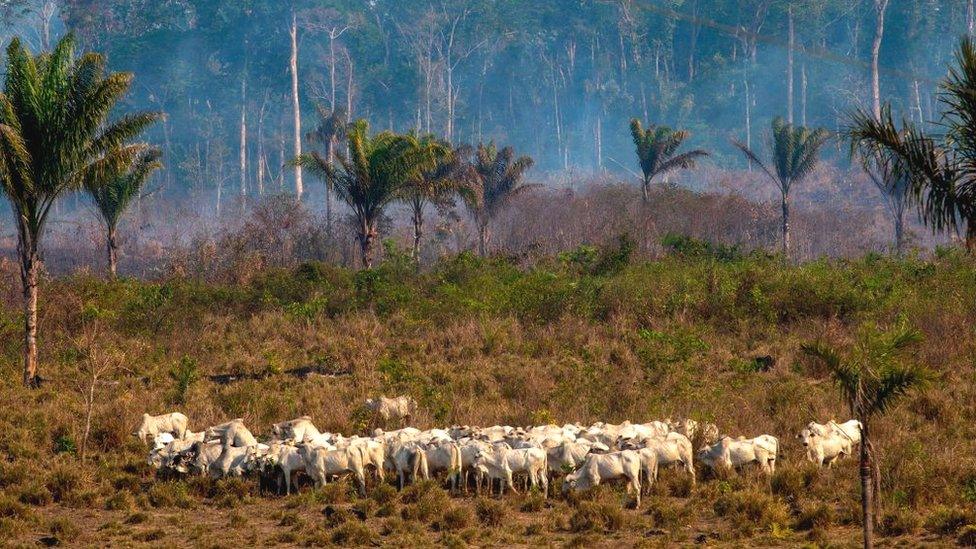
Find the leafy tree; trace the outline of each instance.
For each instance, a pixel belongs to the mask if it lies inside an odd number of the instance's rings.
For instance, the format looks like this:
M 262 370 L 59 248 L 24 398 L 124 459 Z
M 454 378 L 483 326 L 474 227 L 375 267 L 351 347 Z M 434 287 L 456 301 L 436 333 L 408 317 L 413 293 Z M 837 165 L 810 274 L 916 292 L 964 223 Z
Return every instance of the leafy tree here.
M 642 184 L 642 200 L 647 203 L 649 190 L 653 180 L 677 170 L 694 168 L 697 159 L 709 156 L 705 150 L 695 150 L 679 154 L 676 152 L 691 134 L 687 131 L 681 130 L 675 130 L 669 127 L 650 125 L 645 129 L 639 119 L 633 118 L 630 123 L 630 127 L 638 158 L 643 175 Z
M 318 125 L 306 135 L 306 140 L 323 145 L 325 152 L 325 160 L 330 164 L 334 162 L 337 145 L 346 138 L 348 125 L 346 121 L 347 115 L 341 107 L 331 111 L 318 104 L 316 108 L 319 119 Z M 332 195 L 334 191 L 330 180 L 326 178 L 326 217 L 330 232 L 332 225 Z
M 421 241 L 423 234 L 424 210 L 429 204 L 441 205 L 446 204 L 452 192 L 459 190 L 463 182 L 465 169 L 459 160 L 467 153 L 466 148 L 452 149 L 448 143 L 428 134 L 420 137 L 413 134 L 404 135 L 407 147 L 406 154 L 412 155 L 416 169 L 409 177 L 403 189 L 403 200 L 411 207 L 414 236 L 412 255 L 415 262 L 419 262 Z
M 160 116 L 152 113 L 129 114 L 109 123 L 110 111 L 128 93 L 133 76 L 126 73 L 106 73 L 105 59 L 94 52 L 75 57 L 75 39 L 69 35 L 62 39 L 51 52 L 33 55 L 15 38 L 8 47 L 4 90 L 0 97 L 0 191 L 10 202 L 16 220 L 25 312 L 24 383 L 33 387 L 39 383 L 37 359 L 37 291 L 41 265 L 39 246 L 52 205 L 65 193 L 85 187 L 93 188 L 105 184 L 112 175 L 121 172 L 146 150 L 147 144 L 128 144 Z
M 154 171 L 162 167 L 160 160 L 161 153 L 158 149 L 152 148 L 145 151 L 128 167 L 122 172 L 111 177 L 107 183 L 90 185 L 86 189 L 90 195 L 106 227 L 106 231 L 109 277 L 114 280 L 117 275 L 117 254 L 118 250 L 117 235 L 118 224 L 134 198 L 136 198 Z
M 925 371 L 906 360 L 906 354 L 921 338 L 920 333 L 903 325 L 883 332 L 875 327 L 868 327 L 863 330 L 856 344 L 850 349 L 842 351 L 821 343 L 809 344 L 802 347 L 804 353 L 820 361 L 827 367 L 848 404 L 851 412 L 861 424 L 860 461 L 864 545 L 867 549 L 873 546 L 873 528 L 876 518 L 875 507 L 878 495 L 874 493 L 877 486 L 877 471 L 876 454 L 870 438 L 870 429 L 873 420 L 887 412 L 899 399 L 924 382 L 926 378 Z
M 732 142 L 751 162 L 756 163 L 777 187 L 781 193 L 782 221 L 782 246 L 784 255 L 789 255 L 791 246 L 789 213 L 790 201 L 790 192 L 794 184 L 801 182 L 812 173 L 819 161 L 820 152 L 828 137 L 827 131 L 823 129 L 812 129 L 787 123 L 780 116 L 772 121 L 768 145 L 771 153 L 770 165 L 772 169 L 763 162 L 756 153 L 743 143 L 736 141 Z
M 471 185 L 464 189 L 462 197 L 478 228 L 479 242 L 479 253 L 483 256 L 487 255 L 491 236 L 490 223 L 494 218 L 513 198 L 538 186 L 523 183 L 524 174 L 533 164 L 533 160 L 527 156 L 516 157 L 514 149 L 508 146 L 500 150 L 492 143 L 487 145 L 479 144 L 474 155 Z
M 407 152 L 407 142 L 403 137 L 388 131 L 370 137 L 368 121 L 358 120 L 348 129 L 347 140 L 349 154 L 336 154 L 336 163 L 331 163 L 316 152 L 306 153 L 293 160 L 293 164 L 301 166 L 312 174 L 325 180 L 331 181 L 337 195 L 353 210 L 363 269 L 372 268 L 372 256 L 379 223 L 388 205 L 399 197 L 410 174 L 416 168 L 410 165 L 412 157 Z
M 976 86 L 976 44 L 969 36 L 962 40 L 956 54 L 956 66 L 950 67 L 948 75 L 942 85 L 943 91 L 940 100 L 946 108 L 943 118 L 946 131 L 943 137 L 929 136 L 911 122 L 903 121 L 900 128 L 894 121 L 890 105 L 885 105 L 879 118 L 863 110 L 853 113 L 849 134 L 853 147 L 870 150 L 890 164 L 894 177 L 906 177 L 909 182 L 909 197 L 918 201 L 922 220 L 935 230 L 958 230 L 961 224 L 966 227 L 966 246 L 970 253 L 976 252 L 976 176 L 976 98 L 972 91 Z

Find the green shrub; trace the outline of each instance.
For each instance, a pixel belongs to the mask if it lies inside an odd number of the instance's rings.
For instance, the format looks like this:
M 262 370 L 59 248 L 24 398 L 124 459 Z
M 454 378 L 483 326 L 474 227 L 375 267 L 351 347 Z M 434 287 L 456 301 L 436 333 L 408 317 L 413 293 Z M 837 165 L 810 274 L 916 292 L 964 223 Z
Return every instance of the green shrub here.
M 433 481 L 425 481 L 412 485 L 401 494 L 401 501 L 405 504 L 401 510 L 401 515 L 404 520 L 412 520 L 429 523 L 442 515 L 450 503 L 450 499 L 446 492 Z
M 104 505 L 106 510 L 115 511 L 130 511 L 135 505 L 135 498 L 129 491 L 118 491 L 107 498 Z
M 388 484 L 382 483 L 384 484 L 379 484 L 372 489 L 369 494 L 369 498 L 381 505 L 395 501 L 398 494 L 395 488 Z
M 25 519 L 31 516 L 30 510 L 22 503 L 5 494 L 0 494 L 0 518 Z
M 803 505 L 796 519 L 796 529 L 801 530 L 826 529 L 832 526 L 836 519 L 836 514 L 833 508 L 829 504 L 822 502 L 815 502 Z
M 78 471 L 65 464 L 57 465 L 48 475 L 45 484 L 54 502 L 60 502 L 68 498 L 78 489 L 82 482 Z
M 473 524 L 475 519 L 474 514 L 471 509 L 463 505 L 454 505 L 443 513 L 442 517 L 435 525 L 436 529 L 446 531 L 457 531 L 468 527 Z
M 81 533 L 81 529 L 73 520 L 66 518 L 56 518 L 49 523 L 49 527 L 52 537 L 56 538 L 59 542 L 71 542 L 77 538 Z
M 53 502 L 52 492 L 45 486 L 35 481 L 20 487 L 19 494 L 19 501 L 25 504 L 37 506 L 44 506 Z
M 546 505 L 546 499 L 543 494 L 535 490 L 533 490 L 526 494 L 520 506 L 520 511 L 526 513 L 531 513 L 538 512 L 544 509 Z
M 172 402 L 176 404 L 184 404 L 187 391 L 200 377 L 198 362 L 185 354 L 170 370 L 168 375 L 174 383 L 172 397 Z
M 344 508 L 337 505 L 330 504 L 325 506 L 322 511 L 325 526 L 329 528 L 334 528 L 347 522 L 352 518 L 349 512 Z

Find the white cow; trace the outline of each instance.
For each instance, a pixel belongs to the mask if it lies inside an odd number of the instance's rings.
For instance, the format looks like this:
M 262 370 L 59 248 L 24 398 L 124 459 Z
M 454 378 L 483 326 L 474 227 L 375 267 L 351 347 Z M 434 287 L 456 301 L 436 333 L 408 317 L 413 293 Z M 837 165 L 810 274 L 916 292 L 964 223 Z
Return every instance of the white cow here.
M 363 466 L 373 466 L 375 470 L 376 479 L 381 482 L 385 480 L 384 471 L 384 467 L 386 448 L 386 443 L 381 439 L 377 439 L 356 436 L 348 438 L 336 437 L 335 442 L 336 449 L 351 447 L 361 448 L 363 455 Z
M 461 438 L 458 442 L 461 459 L 462 473 L 462 485 L 465 492 L 467 492 L 469 481 L 469 475 L 474 469 L 475 460 L 481 451 L 491 451 L 492 447 L 489 443 L 479 439 L 471 438 Z
M 287 421 L 274 424 L 272 427 L 272 432 L 275 438 L 279 440 L 293 439 L 296 443 L 301 443 L 309 439 L 318 438 L 321 434 L 312 422 L 310 416 L 302 416 L 302 417 Z
M 205 440 L 219 439 L 222 445 L 228 445 L 236 447 L 244 447 L 256 445 L 258 442 L 251 432 L 245 425 L 242 418 L 238 418 L 228 422 L 208 428 L 205 432 Z
M 371 398 L 365 400 L 365 407 L 381 419 L 384 425 L 388 424 L 392 420 L 399 422 L 403 425 L 409 424 L 411 418 L 415 415 L 417 407 L 417 402 L 412 397 L 406 396 L 400 396 L 392 398 L 381 396 L 375 399 Z
M 564 493 L 571 491 L 584 490 L 600 485 L 604 481 L 622 478 L 626 480 L 628 493 L 635 493 L 637 508 L 641 502 L 641 487 L 640 478 L 642 467 L 640 455 L 632 449 L 604 454 L 590 454 L 579 468 L 574 472 L 565 477 L 562 489 Z
M 398 487 L 401 491 L 409 479 L 426 478 L 430 473 L 426 461 L 426 454 L 418 442 L 412 441 L 405 442 L 393 442 L 386 455 L 386 466 L 397 473 Z
M 698 459 L 707 466 L 713 469 L 721 467 L 737 469 L 752 463 L 758 464 L 765 473 L 770 474 L 774 473 L 778 450 L 778 439 L 770 435 L 761 435 L 752 439 L 724 437 L 714 444 L 700 449 Z
M 286 495 L 290 494 L 293 476 L 297 472 L 305 472 L 305 462 L 296 445 L 276 441 L 271 443 L 269 448 L 265 454 L 259 458 L 259 467 L 262 472 L 266 474 L 276 470 L 281 471 L 285 481 Z
M 170 433 L 176 438 L 184 438 L 187 431 L 188 423 L 188 418 L 181 413 L 177 412 L 155 416 L 147 414 L 143 414 L 140 426 L 134 434 L 136 436 L 146 444 L 148 444 L 147 437 L 152 436 L 154 437 L 162 433 Z
M 430 475 L 445 471 L 449 479 L 451 493 L 456 492 L 462 480 L 462 460 L 459 446 L 454 441 L 439 441 L 424 444 L 421 448 L 425 454 L 425 461 L 426 465 L 425 478 L 430 478 Z
M 196 442 L 192 444 L 190 448 L 178 453 L 173 459 L 173 469 L 178 472 L 185 474 L 192 473 L 202 476 L 208 474 L 211 469 L 211 465 L 216 462 L 222 452 L 222 446 L 219 441 L 214 440 L 206 442 Z
M 575 470 L 586 458 L 590 453 L 595 451 L 602 452 L 608 452 L 609 448 L 604 444 L 584 439 L 578 439 L 571 442 L 567 441 L 555 446 L 547 448 L 547 463 L 549 472 L 554 475 L 570 472 Z
M 343 449 L 329 450 L 314 447 L 303 443 L 298 447 L 305 464 L 305 472 L 315 481 L 316 488 L 326 485 L 330 476 L 346 474 L 350 473 L 354 475 L 359 491 L 362 496 L 366 495 L 364 460 L 364 447 L 353 445 Z
M 547 459 L 546 452 L 539 448 L 511 449 L 498 445 L 491 450 L 479 451 L 476 456 L 474 465 L 479 473 L 487 478 L 489 483 L 489 494 L 491 490 L 492 480 L 499 479 L 501 484 L 500 489 L 500 494 L 504 494 L 506 485 L 518 493 L 513 483 L 513 473 L 526 473 L 529 479 L 530 485 L 534 487 L 541 486 L 544 495 L 548 495 Z
M 853 419 L 846 422 L 839 424 L 832 420 L 828 422 L 827 426 L 837 432 L 843 435 L 851 441 L 852 446 L 857 446 L 861 440 L 862 424 L 857 420 Z
M 263 444 L 257 444 L 250 446 L 242 447 L 223 444 L 221 448 L 221 452 L 215 461 L 210 464 L 209 470 L 211 477 L 220 478 L 231 476 L 236 477 L 242 476 L 257 465 L 261 457 L 268 451 L 269 447 Z
M 651 437 L 636 441 L 627 441 L 621 448 L 626 449 L 637 450 L 650 449 L 655 453 L 658 467 L 676 465 L 681 467 L 691 475 L 692 482 L 695 483 L 695 474 L 693 462 L 693 447 L 691 442 L 686 436 L 676 432 L 672 432 L 663 437 Z M 657 480 L 655 475 L 651 480 Z

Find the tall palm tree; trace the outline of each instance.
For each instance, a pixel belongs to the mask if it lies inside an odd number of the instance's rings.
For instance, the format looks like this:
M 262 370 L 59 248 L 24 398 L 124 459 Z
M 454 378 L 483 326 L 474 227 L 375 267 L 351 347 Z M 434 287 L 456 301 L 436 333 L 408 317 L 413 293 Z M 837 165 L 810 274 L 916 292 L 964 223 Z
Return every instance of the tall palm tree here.
M 68 35 L 50 52 L 33 55 L 15 38 L 8 47 L 4 88 L 0 96 L 0 191 L 10 202 L 16 220 L 25 316 L 24 383 L 33 387 L 39 383 L 37 356 L 37 297 L 40 266 L 39 246 L 52 205 L 64 194 L 81 188 L 101 185 L 113 174 L 119 173 L 146 149 L 148 145 L 128 143 L 160 117 L 154 113 L 129 114 L 110 123 L 109 115 L 119 100 L 127 94 L 133 77 L 127 73 L 107 73 L 103 56 L 91 52 L 76 58 L 74 37 Z
M 499 150 L 492 142 L 487 145 L 481 143 L 475 150 L 471 182 L 464 190 L 462 197 L 478 228 L 479 240 L 479 255 L 487 256 L 491 237 L 490 224 L 494 218 L 513 198 L 538 186 L 523 183 L 524 174 L 535 162 L 528 156 L 516 157 L 514 150 L 510 146 Z
M 683 130 L 675 130 L 667 126 L 660 126 L 650 125 L 645 129 L 639 119 L 635 118 L 630 121 L 630 127 L 638 158 L 643 175 L 642 184 L 642 201 L 647 202 L 651 183 L 655 178 L 664 176 L 676 170 L 694 168 L 696 161 L 709 155 L 705 150 L 697 150 L 676 154 L 681 145 L 690 137 L 690 132 Z
M 337 153 L 335 162 L 331 163 L 317 152 L 303 154 L 292 161 L 294 165 L 300 166 L 319 178 L 331 181 L 337 195 L 352 209 L 356 224 L 357 239 L 359 243 L 363 269 L 372 268 L 372 257 L 379 222 L 387 206 L 399 197 L 409 175 L 415 167 L 411 166 L 406 141 L 403 137 L 388 131 L 370 137 L 368 121 L 359 120 L 350 126 L 347 133 L 348 155 Z
M 782 247 L 784 255 L 788 256 L 791 248 L 789 208 L 790 204 L 790 195 L 793 185 L 801 182 L 812 173 L 819 161 L 820 152 L 828 137 L 827 131 L 823 129 L 812 129 L 787 123 L 781 116 L 772 121 L 768 144 L 771 154 L 770 167 L 760 159 L 758 155 L 746 145 L 738 141 L 732 142 L 752 162 L 759 166 L 762 170 L 778 188 L 781 194 L 782 222 Z
M 906 352 L 921 339 L 920 333 L 903 325 L 885 332 L 873 327 L 864 328 L 857 343 L 845 352 L 821 343 L 805 345 L 801 348 L 808 355 L 820 361 L 827 367 L 839 388 L 852 413 L 861 424 L 861 439 L 859 451 L 863 522 L 864 548 L 869 549 L 873 546 L 873 528 L 876 518 L 875 507 L 878 495 L 874 493 L 877 483 L 877 456 L 870 437 L 870 429 L 872 420 L 884 414 L 903 396 L 926 381 L 925 371 L 906 360 Z
M 90 185 L 86 188 L 94 203 L 106 228 L 106 234 L 109 276 L 113 281 L 117 275 L 117 254 L 118 250 L 117 233 L 118 224 L 134 198 L 136 198 L 154 171 L 162 167 L 160 160 L 161 154 L 160 149 L 150 148 L 137 157 L 134 162 L 123 171 L 113 176 L 104 184 Z
M 406 140 L 407 153 L 414 157 L 413 165 L 417 168 L 410 174 L 402 191 L 403 199 L 411 208 L 414 231 L 414 239 L 412 253 L 414 260 L 419 263 L 421 242 L 423 234 L 424 211 L 429 204 L 439 205 L 447 203 L 452 193 L 459 190 L 465 179 L 466 169 L 460 159 L 469 154 L 467 147 L 452 148 L 448 143 L 429 134 L 419 137 L 412 133 L 402 137 Z
M 968 35 L 962 41 L 955 55 L 955 66 L 951 67 L 942 85 L 941 103 L 946 107 L 942 119 L 946 130 L 945 135 L 940 137 L 926 135 L 920 128 L 904 119 L 899 128 L 892 117 L 890 105 L 885 105 L 879 118 L 863 110 L 853 113 L 849 135 L 854 147 L 871 149 L 891 163 L 895 175 L 909 178 L 909 197 L 917 202 L 922 220 L 934 230 L 956 230 L 965 226 L 966 246 L 970 253 L 976 252 L 976 153 L 976 97 L 971 91 L 976 88 L 976 44 Z
M 346 112 L 341 108 L 330 110 L 321 105 L 317 105 L 316 108 L 319 119 L 318 125 L 306 135 L 306 140 L 323 145 L 325 152 L 325 160 L 331 164 L 335 159 L 336 149 L 340 142 L 346 138 L 348 124 Z M 326 218 L 329 232 L 332 228 L 332 197 L 333 189 L 331 180 L 326 179 Z
M 885 207 L 891 217 L 894 226 L 895 252 L 898 257 L 903 256 L 905 240 L 904 231 L 905 215 L 912 200 L 911 192 L 911 182 L 909 176 L 896 168 L 892 158 L 878 151 L 865 147 L 859 154 L 864 170 L 875 187 L 880 191 Z M 858 143 L 853 143 L 856 148 Z

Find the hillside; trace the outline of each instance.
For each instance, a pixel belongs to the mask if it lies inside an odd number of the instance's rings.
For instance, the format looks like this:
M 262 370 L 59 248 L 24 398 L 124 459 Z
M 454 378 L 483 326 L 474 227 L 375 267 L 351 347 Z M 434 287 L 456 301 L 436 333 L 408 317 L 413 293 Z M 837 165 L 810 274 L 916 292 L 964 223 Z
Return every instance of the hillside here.
M 41 294 L 41 390 L 29 391 L 20 386 L 20 325 L 15 272 L 4 273 L 0 314 L 0 396 L 5 404 L 0 420 L 0 540 L 30 545 L 42 538 L 76 544 L 153 543 L 209 545 L 358 543 L 463 545 L 572 543 L 587 546 L 618 543 L 691 544 L 702 534 L 712 543 L 768 546 L 830 541 L 846 545 L 855 540 L 859 509 L 855 459 L 819 473 L 806 464 L 794 434 L 810 419 L 846 418 L 848 413 L 822 369 L 799 353 L 799 344 L 819 340 L 844 345 L 867 323 L 911 323 L 926 336 L 915 358 L 935 373 L 933 383 L 892 411 L 875 428 L 881 459 L 882 535 L 949 545 L 976 517 L 973 341 L 969 333 L 976 314 L 976 279 L 971 261 L 955 254 L 900 261 L 880 257 L 786 266 L 777 259 L 683 243 L 679 253 L 653 262 L 631 263 L 624 248 L 582 248 L 530 267 L 460 255 L 417 273 L 407 258 L 391 253 L 379 269 L 358 273 L 316 263 L 262 272 L 246 283 L 218 285 L 178 278 L 152 283 L 127 279 L 112 284 L 84 275 L 45 280 Z M 445 491 L 422 485 L 398 496 L 375 488 L 369 500 L 358 500 L 347 483 L 284 498 L 261 496 L 251 481 L 156 480 L 145 462 L 145 449 L 132 435 L 142 413 L 182 410 L 196 429 L 239 416 L 261 433 L 273 422 L 309 413 L 321 429 L 351 433 L 364 429 L 363 399 L 380 394 L 411 394 L 421 403 L 420 426 L 524 424 L 661 419 L 686 416 L 714 422 L 729 435 L 775 434 L 782 440 L 781 460 L 770 487 L 757 473 L 706 479 L 693 488 L 676 472 L 665 472 L 640 511 L 625 509 L 622 488 L 603 488 L 581 498 L 509 496 L 499 501 L 448 497 Z M 102 371 L 95 395 L 87 463 L 79 460 L 89 373 L 93 366 Z M 767 373 L 756 359 L 769 356 L 776 362 Z

